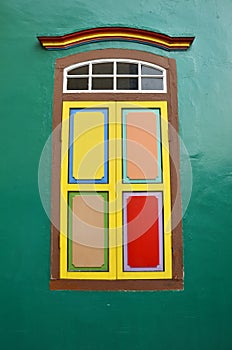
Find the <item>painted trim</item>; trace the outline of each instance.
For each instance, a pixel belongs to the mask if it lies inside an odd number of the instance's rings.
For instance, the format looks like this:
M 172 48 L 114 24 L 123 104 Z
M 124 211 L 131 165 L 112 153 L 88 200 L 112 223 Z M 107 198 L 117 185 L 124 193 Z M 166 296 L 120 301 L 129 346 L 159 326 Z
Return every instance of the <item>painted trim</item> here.
M 86 184 L 97 183 L 99 184 L 104 183 L 104 184 L 108 183 L 108 109 L 106 108 L 84 108 L 86 109 L 80 108 L 73 109 L 75 108 L 71 109 L 70 110 L 70 116 L 69 139 L 69 183 L 72 184 L 78 183 L 81 184 L 81 183 Z M 99 112 L 103 114 L 104 118 L 104 176 L 100 179 L 79 179 L 75 178 L 73 171 L 73 154 L 74 132 L 74 119 L 77 112 L 81 113 L 82 112 Z
M 98 28 L 94 28 L 71 33 L 60 36 L 39 36 L 37 37 L 40 43 L 45 49 L 50 50 L 56 50 L 67 49 L 85 44 L 106 41 L 119 41 L 134 42 L 154 46 L 167 51 L 186 50 L 190 47 L 195 38 L 196 37 L 174 37 L 159 33 L 142 29 L 135 28 L 121 27 L 102 27 Z
M 109 213 L 108 206 L 108 192 L 104 191 L 100 191 L 96 192 L 92 191 L 87 191 L 79 192 L 69 191 L 68 194 L 69 211 L 68 216 L 69 214 L 68 225 L 68 247 L 67 245 L 68 251 L 67 253 L 68 257 L 68 264 L 67 268 L 68 272 L 75 271 L 81 272 L 85 271 L 90 273 L 90 279 L 91 277 L 91 272 L 97 271 L 100 272 L 105 271 L 109 271 L 109 244 L 108 240 L 109 230 L 108 211 Z M 104 200 L 104 264 L 100 267 L 77 267 L 73 265 L 72 254 L 73 254 L 72 245 L 73 228 L 72 227 L 73 205 L 73 198 L 76 196 L 87 196 L 90 195 L 102 196 Z
M 127 184 L 130 183 L 142 183 L 140 184 L 147 183 L 161 183 L 162 181 L 162 161 L 161 138 L 161 130 L 160 113 L 160 109 L 158 108 L 150 108 L 146 110 L 145 108 L 135 109 L 137 108 L 122 108 L 122 164 L 123 162 L 122 171 L 122 182 Z M 156 119 L 157 134 L 156 136 L 157 140 L 158 160 L 158 175 L 156 178 L 150 179 L 131 179 L 128 177 L 127 170 L 127 134 L 126 129 L 127 121 L 126 123 L 127 114 L 131 112 L 131 111 L 136 112 L 140 112 L 141 110 L 144 111 L 144 110 L 148 112 L 153 112 Z
M 123 192 L 122 196 L 123 200 L 123 223 L 124 221 L 123 230 L 123 253 L 124 271 L 135 271 L 139 272 L 154 271 L 164 271 L 164 251 L 163 228 L 163 192 Z M 148 268 L 140 267 L 131 267 L 128 262 L 128 239 L 127 222 L 128 224 L 127 215 L 127 207 L 126 202 L 129 198 L 135 196 L 155 196 L 158 200 L 158 215 L 159 237 L 159 264 L 155 267 L 146 267 Z

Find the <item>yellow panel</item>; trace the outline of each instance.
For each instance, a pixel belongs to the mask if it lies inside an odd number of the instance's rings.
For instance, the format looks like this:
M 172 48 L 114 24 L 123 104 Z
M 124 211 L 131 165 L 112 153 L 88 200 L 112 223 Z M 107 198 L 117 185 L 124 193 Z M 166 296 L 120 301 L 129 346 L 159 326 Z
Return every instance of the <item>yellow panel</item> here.
M 101 112 L 79 111 L 74 116 L 74 130 L 73 153 L 73 174 L 72 174 L 75 179 L 102 179 L 104 176 L 104 116 Z

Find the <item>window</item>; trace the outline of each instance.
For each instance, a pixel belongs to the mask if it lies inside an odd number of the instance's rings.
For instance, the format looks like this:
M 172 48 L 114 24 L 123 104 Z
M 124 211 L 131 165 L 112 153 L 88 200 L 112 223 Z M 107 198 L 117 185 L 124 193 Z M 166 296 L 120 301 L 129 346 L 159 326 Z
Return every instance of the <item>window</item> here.
M 84 53 L 57 60 L 55 82 L 53 129 L 61 123 L 61 140 L 53 140 L 53 176 L 52 199 L 52 218 L 59 218 L 60 226 L 52 225 L 51 289 L 97 289 L 104 290 L 153 289 L 182 289 L 182 265 L 181 222 L 175 228 L 172 224 L 172 210 L 175 202 L 180 213 L 179 173 L 173 168 L 179 164 L 178 141 L 170 126 L 177 130 L 177 110 L 175 66 L 174 60 L 139 51 L 117 50 L 103 50 Z
M 123 60 L 117 59 L 111 60 L 103 59 L 101 60 L 95 60 L 83 63 L 72 65 L 71 67 L 67 67 L 64 71 L 64 92 L 75 92 L 103 91 L 124 92 L 122 91 L 131 92 L 129 91 L 136 92 L 166 92 L 166 70 L 161 67 L 149 63 L 132 60 Z

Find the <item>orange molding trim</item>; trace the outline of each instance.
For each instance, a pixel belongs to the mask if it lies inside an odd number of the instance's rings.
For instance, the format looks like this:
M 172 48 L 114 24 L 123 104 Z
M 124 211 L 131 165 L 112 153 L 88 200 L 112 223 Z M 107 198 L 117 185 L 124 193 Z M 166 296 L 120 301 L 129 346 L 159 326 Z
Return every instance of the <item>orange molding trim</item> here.
M 169 51 L 183 50 L 187 50 L 191 45 L 195 37 L 173 37 L 163 34 L 146 30 L 133 28 L 123 27 L 103 27 L 99 28 L 96 28 L 84 30 L 77 32 L 72 33 L 61 36 L 39 36 L 37 37 L 40 43 L 45 49 L 50 50 L 56 50 L 67 49 L 85 44 L 104 41 L 122 41 L 140 43 L 150 45 Z

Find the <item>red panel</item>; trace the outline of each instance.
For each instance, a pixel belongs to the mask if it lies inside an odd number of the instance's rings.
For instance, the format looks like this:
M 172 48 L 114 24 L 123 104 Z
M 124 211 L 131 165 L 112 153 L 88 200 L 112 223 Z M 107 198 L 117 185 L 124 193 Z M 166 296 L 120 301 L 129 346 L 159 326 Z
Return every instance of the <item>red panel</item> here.
M 158 215 L 158 199 L 154 196 L 131 196 L 127 201 L 127 223 L 128 253 L 128 265 L 131 267 L 156 267 L 159 263 L 159 238 Z

